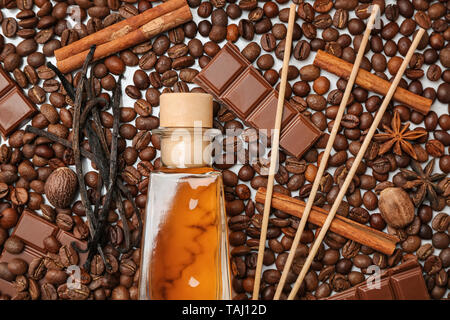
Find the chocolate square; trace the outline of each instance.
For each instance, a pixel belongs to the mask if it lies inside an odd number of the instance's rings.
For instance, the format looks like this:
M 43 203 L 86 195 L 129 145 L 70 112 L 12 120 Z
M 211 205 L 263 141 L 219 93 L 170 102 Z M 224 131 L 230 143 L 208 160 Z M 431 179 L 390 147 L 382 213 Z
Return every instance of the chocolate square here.
M 267 135 L 270 139 L 272 130 L 275 126 L 275 122 L 278 100 L 278 93 L 274 89 L 269 95 L 250 115 L 246 120 L 250 125 L 250 126 L 261 129 L 265 129 L 267 131 Z M 297 112 L 293 108 L 287 101 L 284 101 L 284 107 L 281 125 L 281 128 L 284 128 L 288 122 L 292 119 Z
M 35 214 L 25 210 L 24 211 L 21 216 L 13 233 L 16 236 L 20 238 L 28 245 L 32 247 L 37 250 L 45 251 L 45 248 L 43 242 L 45 238 L 56 233 L 58 227 Z
M 26 120 L 37 112 L 36 109 L 24 95 L 18 87 L 14 87 L 11 91 L 7 92 L 4 96 L 0 98 L 0 130 L 4 138 L 10 134 Z
M 245 69 L 247 65 L 237 57 L 235 52 L 230 48 L 232 47 L 225 46 L 213 59 L 208 66 L 204 68 L 202 73 L 198 75 L 198 79 L 209 86 L 216 96 L 220 96 L 233 80 Z
M 359 295 L 361 298 L 361 300 L 392 300 L 396 299 L 391 289 L 389 281 L 389 277 L 380 281 L 380 287 L 379 289 L 375 289 L 371 287 L 370 287 L 366 284 L 358 288 Z M 369 285 L 374 285 L 374 282 Z
M 16 295 L 16 290 L 11 282 L 9 282 L 0 278 L 0 292 L 2 295 L 6 295 L 10 297 L 11 298 Z
M 23 251 L 18 254 L 14 254 L 7 252 L 9 251 L 4 250 L 0 258 L 0 262 L 9 262 L 14 259 L 16 258 L 21 259 L 30 264 L 33 259 L 45 256 L 44 252 L 39 251 L 35 249 L 30 246 L 26 245 Z
M 314 144 L 321 135 L 321 131 L 316 127 L 301 114 L 297 114 L 284 129 L 281 134 L 280 143 L 281 147 L 282 147 L 292 155 L 299 158 Z
M 255 69 L 251 68 L 247 68 L 244 72 L 227 91 L 223 94 L 222 99 L 239 117 L 245 119 L 256 106 L 260 102 L 267 96 L 271 89 L 269 85 L 265 83 Z
M 276 96 L 277 92 L 243 55 L 233 43 L 227 42 L 211 61 L 192 81 L 197 84 L 232 111 L 235 115 L 250 126 L 262 131 L 270 137 L 274 123 L 277 105 Z M 281 128 L 281 135 L 285 134 L 283 147 L 289 154 L 299 157 L 310 147 L 314 144 L 321 134 L 320 130 L 304 117 L 296 119 L 297 110 L 285 100 L 285 108 Z M 302 137 L 311 137 L 313 141 L 307 141 Z M 300 135 L 300 144 L 297 136 Z M 299 128 L 294 127 L 299 124 Z
M 14 86 L 14 82 L 12 80 L 8 75 L 4 69 L 0 67 L 0 95 L 4 94 L 5 92 L 9 90 Z
M 423 278 L 421 268 L 417 266 L 417 268 L 406 271 L 406 272 L 394 275 L 390 278 L 392 288 L 398 300 L 428 300 L 427 290 Z
M 359 300 L 359 296 L 358 293 L 357 288 L 352 288 L 340 293 L 338 293 L 335 295 L 326 299 L 327 300 L 332 300 L 336 299 L 341 300 Z

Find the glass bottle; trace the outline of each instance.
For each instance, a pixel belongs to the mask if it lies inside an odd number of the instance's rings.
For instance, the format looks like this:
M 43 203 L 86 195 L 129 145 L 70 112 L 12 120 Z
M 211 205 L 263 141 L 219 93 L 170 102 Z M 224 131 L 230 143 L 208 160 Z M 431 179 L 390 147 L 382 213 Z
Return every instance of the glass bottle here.
M 231 298 L 230 275 L 228 257 L 227 228 L 225 211 L 223 185 L 221 173 L 212 169 L 211 141 L 220 131 L 212 129 L 212 96 L 207 94 L 193 93 L 168 93 L 160 96 L 160 128 L 152 132 L 160 136 L 162 169 L 151 173 L 149 185 L 141 250 L 141 267 L 139 283 L 139 299 L 186 300 L 219 300 Z

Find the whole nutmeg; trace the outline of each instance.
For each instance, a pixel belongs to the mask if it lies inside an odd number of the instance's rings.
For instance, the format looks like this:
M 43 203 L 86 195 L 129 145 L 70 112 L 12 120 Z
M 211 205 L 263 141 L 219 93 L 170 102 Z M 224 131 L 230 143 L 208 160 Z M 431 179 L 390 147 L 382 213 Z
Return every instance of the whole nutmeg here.
M 379 207 L 381 214 L 383 218 L 389 226 L 396 228 L 402 228 L 406 226 L 411 223 L 414 219 L 414 206 L 410 198 L 406 192 L 400 188 L 386 188 L 381 192 L 379 200 Z
M 48 177 L 44 187 L 47 198 L 51 204 L 57 208 L 65 208 L 70 206 L 75 197 L 77 190 L 78 186 L 78 182 L 77 177 L 74 171 L 67 167 L 59 167 Z

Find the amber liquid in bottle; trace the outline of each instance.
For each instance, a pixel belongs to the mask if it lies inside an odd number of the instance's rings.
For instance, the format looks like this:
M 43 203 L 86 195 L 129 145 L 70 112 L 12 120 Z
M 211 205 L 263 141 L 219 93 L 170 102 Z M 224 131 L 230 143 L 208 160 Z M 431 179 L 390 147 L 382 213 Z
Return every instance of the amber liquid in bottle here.
M 224 203 L 222 178 L 220 173 L 210 168 L 193 168 L 189 169 L 165 169 L 151 173 L 142 248 L 140 284 L 139 299 L 159 299 L 170 300 L 187 299 L 192 300 L 203 299 L 207 300 L 224 299 L 230 299 L 230 285 L 228 261 L 227 233 Z

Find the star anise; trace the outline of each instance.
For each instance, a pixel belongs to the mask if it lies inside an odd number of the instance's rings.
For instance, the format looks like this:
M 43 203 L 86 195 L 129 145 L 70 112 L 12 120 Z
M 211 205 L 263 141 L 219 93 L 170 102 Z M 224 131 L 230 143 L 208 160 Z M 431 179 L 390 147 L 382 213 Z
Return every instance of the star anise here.
M 439 206 L 439 197 L 443 192 L 442 188 L 438 185 L 439 181 L 445 178 L 447 174 L 439 173 L 432 174 L 435 162 L 434 158 L 428 162 L 428 163 L 423 170 L 421 166 L 417 161 L 411 160 L 410 166 L 412 167 L 413 171 L 405 169 L 400 169 L 404 176 L 408 181 L 401 187 L 405 189 L 413 189 L 415 190 L 412 195 L 413 202 L 416 207 L 420 206 L 426 197 L 430 202 L 431 206 L 435 208 Z
M 391 122 L 391 129 L 383 123 L 383 127 L 386 133 L 380 133 L 375 135 L 375 141 L 379 142 L 383 142 L 380 146 L 379 154 L 381 155 L 387 152 L 392 148 L 394 153 L 398 155 L 402 155 L 402 150 L 412 157 L 412 158 L 417 160 L 417 156 L 415 151 L 412 145 L 409 141 L 415 140 L 421 137 L 426 135 L 426 130 L 408 130 L 410 124 L 409 122 L 402 127 L 401 124 L 401 120 L 398 112 L 395 112 L 393 118 Z

